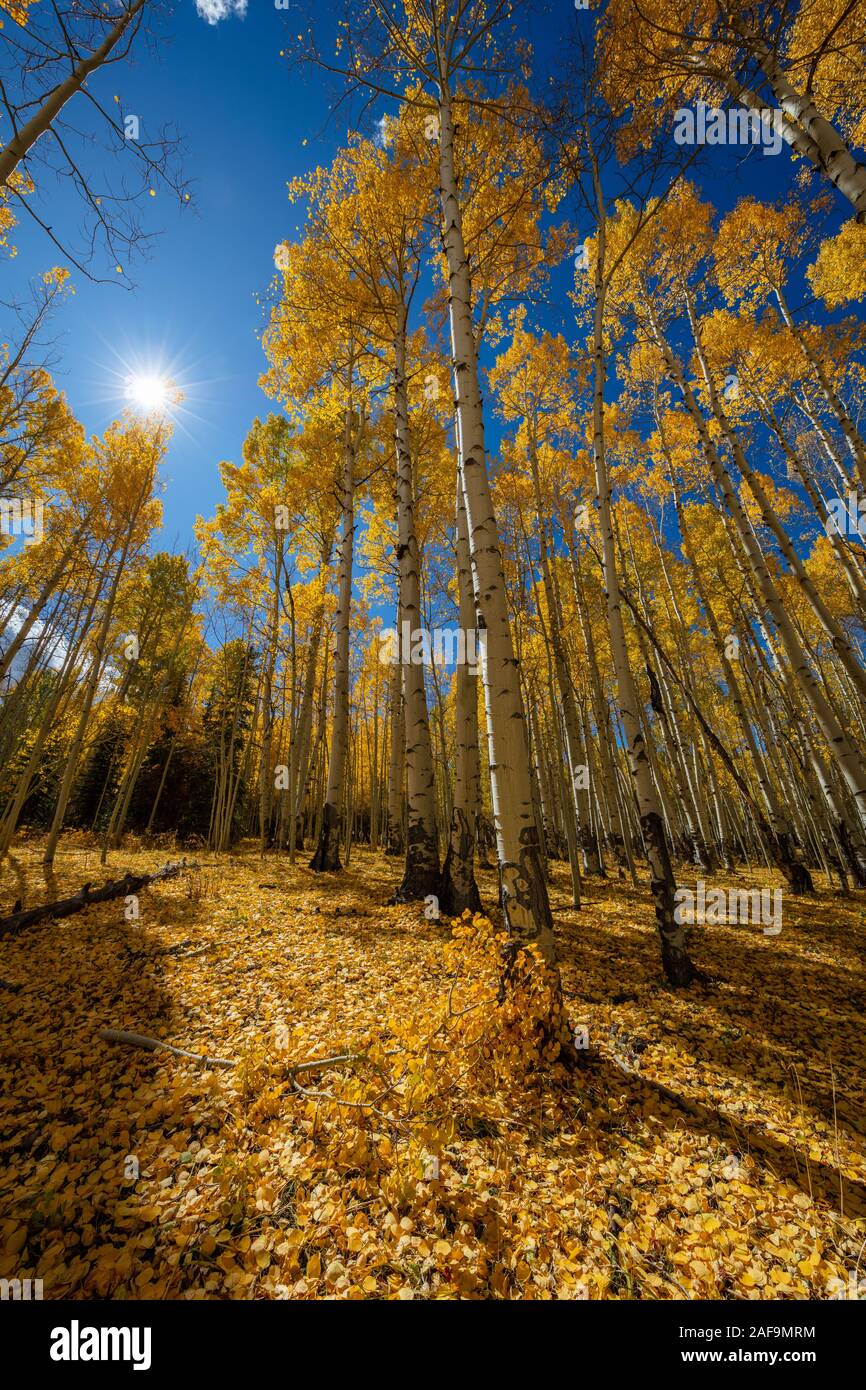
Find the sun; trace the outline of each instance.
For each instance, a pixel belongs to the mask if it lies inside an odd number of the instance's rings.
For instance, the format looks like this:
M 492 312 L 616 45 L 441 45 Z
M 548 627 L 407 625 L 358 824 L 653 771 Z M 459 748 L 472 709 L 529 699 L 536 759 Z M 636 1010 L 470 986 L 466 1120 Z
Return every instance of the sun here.
M 169 379 L 159 375 L 135 373 L 127 379 L 127 395 L 137 410 L 145 414 L 158 414 L 166 411 L 176 398 L 176 394 Z

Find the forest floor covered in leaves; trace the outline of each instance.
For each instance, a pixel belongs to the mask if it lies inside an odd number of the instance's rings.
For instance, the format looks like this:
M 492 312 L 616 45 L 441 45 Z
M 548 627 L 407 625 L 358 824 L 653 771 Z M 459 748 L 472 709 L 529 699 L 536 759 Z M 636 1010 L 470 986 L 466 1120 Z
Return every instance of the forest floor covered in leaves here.
M 569 1019 L 588 1028 L 589 1048 L 576 1071 L 532 1067 L 519 1020 L 505 1018 L 494 996 L 490 928 L 464 922 L 454 942 L 450 925 L 425 920 L 423 904 L 386 906 L 399 865 L 357 847 L 344 874 L 325 877 L 248 847 L 234 856 L 197 855 L 201 868 L 141 891 L 139 921 L 125 920 L 123 898 L 1 940 L 0 1277 L 41 1277 L 46 1298 L 824 1298 L 847 1296 L 866 1275 L 866 1034 L 864 1030 L 864 892 L 842 899 L 819 879 L 816 899 L 784 898 L 783 932 L 768 938 L 757 924 L 690 928 L 692 956 L 714 981 L 678 994 L 664 983 L 648 892 L 616 879 L 586 882 L 583 911 L 569 911 L 565 870 L 556 870 L 551 888 Z M 119 850 L 101 870 L 96 852 L 67 838 L 50 885 L 43 878 L 38 841 L 18 847 L 2 869 L 0 913 L 22 897 L 27 907 L 127 871 L 153 871 L 168 854 Z M 106 1042 L 102 1028 L 131 1030 L 237 1064 L 229 1070 Z M 708 880 L 717 885 L 775 885 L 774 876 L 753 873 Z M 479 876 L 485 904 L 495 902 L 494 876 Z M 298 1064 L 335 1057 L 349 1060 L 298 1072 Z

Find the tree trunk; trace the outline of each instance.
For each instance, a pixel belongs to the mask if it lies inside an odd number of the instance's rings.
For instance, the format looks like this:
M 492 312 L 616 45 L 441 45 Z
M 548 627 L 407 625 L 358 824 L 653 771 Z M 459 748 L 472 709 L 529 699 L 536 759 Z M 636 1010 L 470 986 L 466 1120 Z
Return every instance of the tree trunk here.
M 466 510 L 482 651 L 482 673 L 487 717 L 490 778 L 504 920 L 515 947 L 536 945 L 551 966 L 555 963 L 553 924 L 541 862 L 533 809 L 526 723 L 507 609 L 500 544 L 487 475 L 481 393 L 472 312 L 472 282 L 463 238 L 462 219 L 454 161 L 454 132 L 450 96 L 444 89 L 440 92 L 439 117 L 440 189 L 444 247 L 449 271 L 449 309 L 455 397 L 459 426 Z
M 654 339 L 665 361 L 671 378 L 678 387 L 700 437 L 702 450 L 721 493 L 748 562 L 777 630 L 790 665 L 794 680 L 813 710 L 822 733 L 831 749 L 857 807 L 860 828 L 857 841 L 857 852 L 866 860 L 866 845 L 862 845 L 862 829 L 866 821 L 866 770 L 858 753 L 837 721 L 804 652 L 777 590 L 726 467 L 716 449 L 690 386 L 685 378 L 680 364 L 663 335 L 651 301 L 646 299 Z
M 340 819 L 345 787 L 345 774 L 348 743 L 349 703 L 349 658 L 353 559 L 355 460 L 361 425 L 356 420 L 354 410 L 348 404 L 345 415 L 343 476 L 341 482 L 341 532 L 338 577 L 338 603 L 335 618 L 334 658 L 334 706 L 328 777 L 318 841 L 310 866 L 315 872 L 336 872 L 341 870 L 340 851 Z
M 423 661 L 413 660 L 421 632 L 419 554 L 414 522 L 414 494 L 409 437 L 408 402 L 406 371 L 406 310 L 402 305 L 394 346 L 395 449 L 397 462 L 397 504 L 400 625 L 398 645 L 403 680 L 407 785 L 406 861 L 403 879 L 393 900 L 399 902 L 422 899 L 437 892 L 439 885 L 439 863 L 433 763 Z M 404 627 L 410 634 L 409 650 L 404 650 Z
M 146 0 L 134 0 L 127 12 L 120 17 L 103 42 L 88 58 L 77 63 L 68 77 L 47 94 L 41 105 L 27 123 L 16 132 L 0 154 L 0 186 L 5 185 L 21 160 L 25 158 L 40 137 L 45 134 L 68 101 L 83 87 L 90 75 L 105 63 L 132 23 L 145 6 Z
M 443 912 L 458 915 L 465 910 L 481 911 L 481 900 L 474 874 L 474 856 L 479 795 L 477 677 L 475 666 L 458 659 L 455 675 L 455 730 L 456 760 L 454 793 L 447 848 L 438 894 Z M 460 628 L 467 638 L 475 632 L 475 612 L 468 533 L 460 464 L 458 459 L 456 510 L 456 559 Z
M 626 740 L 629 765 L 639 810 L 640 823 L 650 871 L 650 887 L 661 944 L 662 964 L 669 982 L 676 986 L 688 985 L 699 976 L 688 953 L 683 925 L 675 917 L 676 885 L 658 802 L 653 784 L 639 712 L 638 700 L 627 649 L 612 526 L 610 482 L 606 464 L 604 400 L 606 369 L 604 332 L 606 221 L 606 209 L 596 165 L 593 170 L 598 222 L 598 246 L 595 277 L 593 421 L 593 448 L 597 502 L 601 535 L 605 599 L 620 709 Z
M 858 215 L 857 221 L 866 220 L 866 167 L 857 161 L 837 130 L 818 110 L 810 94 L 798 92 L 783 73 L 771 48 L 759 33 L 751 30 L 742 22 L 735 21 L 732 26 L 742 39 L 747 49 L 757 60 L 772 89 L 781 109 L 797 127 L 804 132 L 816 150 L 820 167 L 829 180 L 850 203 Z
M 393 665 L 390 686 L 390 746 L 385 845 L 385 854 L 396 855 L 402 852 L 404 840 L 403 829 L 403 788 L 405 757 L 405 744 L 402 669 L 399 661 Z M 400 629 L 400 612 L 398 604 L 398 633 Z

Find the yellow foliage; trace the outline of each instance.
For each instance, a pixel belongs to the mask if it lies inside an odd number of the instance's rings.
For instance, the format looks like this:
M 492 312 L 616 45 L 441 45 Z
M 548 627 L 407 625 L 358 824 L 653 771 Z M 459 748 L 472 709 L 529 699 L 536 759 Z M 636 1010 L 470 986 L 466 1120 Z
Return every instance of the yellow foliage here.
M 807 277 L 813 291 L 831 310 L 844 304 L 861 300 L 866 294 L 866 226 L 849 220 L 836 236 L 825 240 L 821 245 L 817 259 L 807 271 Z

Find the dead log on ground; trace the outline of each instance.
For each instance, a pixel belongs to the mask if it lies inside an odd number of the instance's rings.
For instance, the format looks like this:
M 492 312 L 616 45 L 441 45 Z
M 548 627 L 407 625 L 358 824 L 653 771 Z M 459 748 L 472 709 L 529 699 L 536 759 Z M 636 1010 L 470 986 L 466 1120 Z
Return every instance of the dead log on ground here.
M 118 898 L 134 895 L 146 887 L 156 882 L 174 877 L 186 869 L 196 869 L 200 866 L 195 862 L 188 864 L 185 859 L 179 863 L 169 863 L 151 875 L 136 875 L 129 873 L 119 880 L 107 883 L 101 888 L 91 890 L 91 884 L 85 884 L 79 892 L 71 897 L 38 907 L 18 912 L 0 920 L 0 937 L 13 934 L 39 922 L 50 918 L 59 919 L 67 917 L 92 905 Z

